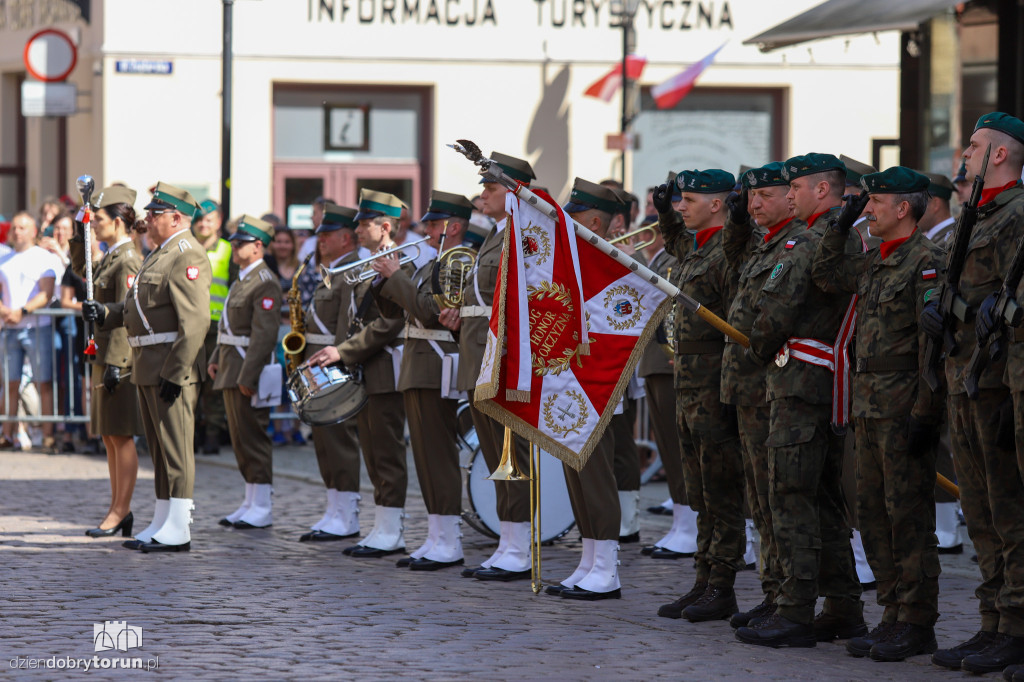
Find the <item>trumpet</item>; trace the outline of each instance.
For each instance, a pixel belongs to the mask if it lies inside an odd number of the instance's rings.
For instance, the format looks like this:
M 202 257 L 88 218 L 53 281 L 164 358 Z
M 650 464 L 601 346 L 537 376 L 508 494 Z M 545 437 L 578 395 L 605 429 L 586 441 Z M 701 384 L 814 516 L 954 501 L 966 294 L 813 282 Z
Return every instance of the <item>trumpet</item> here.
M 341 266 L 330 268 L 321 264 L 319 271 L 326 287 L 331 289 L 331 277 L 336 274 L 343 273 L 345 282 L 352 285 L 374 278 L 378 274 L 369 266 L 375 260 L 386 256 L 390 256 L 399 252 L 414 248 L 415 252 L 402 253 L 399 261 L 399 265 L 414 261 L 420 255 L 420 249 L 418 245 L 429 240 L 429 236 L 417 240 L 380 251 L 366 258 Z
M 658 236 L 656 228 L 652 225 L 647 225 L 621 235 L 612 239 L 608 240 L 608 243 L 615 244 L 630 240 L 642 233 L 646 232 L 650 232 L 650 237 L 639 242 L 630 245 L 635 249 L 640 250 L 651 246 L 657 240 Z

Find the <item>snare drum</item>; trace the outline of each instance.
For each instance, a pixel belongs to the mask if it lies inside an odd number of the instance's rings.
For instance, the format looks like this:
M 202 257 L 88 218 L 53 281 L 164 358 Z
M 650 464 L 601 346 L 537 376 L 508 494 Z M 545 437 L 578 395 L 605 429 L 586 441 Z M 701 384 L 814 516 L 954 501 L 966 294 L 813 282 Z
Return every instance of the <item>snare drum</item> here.
M 541 542 L 548 542 L 562 537 L 568 533 L 575 524 L 561 462 L 549 453 L 542 451 L 540 457 L 540 500 Z M 490 473 L 481 451 L 477 449 L 468 468 L 467 491 L 471 509 L 463 513 L 463 519 L 472 527 L 482 533 L 497 538 L 501 532 L 496 506 L 495 482 L 487 479 Z
M 303 365 L 296 369 L 289 378 L 287 386 L 293 409 L 304 423 L 315 426 L 335 424 L 355 416 L 365 405 L 368 398 L 365 388 L 355 375 L 338 366 L 319 367 Z

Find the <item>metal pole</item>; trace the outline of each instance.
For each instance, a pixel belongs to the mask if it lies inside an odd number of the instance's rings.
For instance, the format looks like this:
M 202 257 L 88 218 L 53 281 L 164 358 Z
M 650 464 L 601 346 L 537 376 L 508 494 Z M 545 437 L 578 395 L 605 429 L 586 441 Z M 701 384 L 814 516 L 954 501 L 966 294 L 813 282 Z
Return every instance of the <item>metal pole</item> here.
M 624 187 L 626 180 L 626 137 L 628 125 L 628 115 L 629 79 L 627 73 L 627 61 L 629 45 L 629 26 L 631 22 L 631 17 L 628 7 L 624 5 L 622 21 L 623 32 L 622 41 L 622 59 L 621 63 L 622 73 L 622 95 L 620 128 L 621 136 L 620 164 L 621 180 Z
M 221 212 L 226 223 L 230 218 L 231 156 L 232 83 L 232 28 L 233 0 L 222 0 L 223 6 L 222 84 L 221 179 Z

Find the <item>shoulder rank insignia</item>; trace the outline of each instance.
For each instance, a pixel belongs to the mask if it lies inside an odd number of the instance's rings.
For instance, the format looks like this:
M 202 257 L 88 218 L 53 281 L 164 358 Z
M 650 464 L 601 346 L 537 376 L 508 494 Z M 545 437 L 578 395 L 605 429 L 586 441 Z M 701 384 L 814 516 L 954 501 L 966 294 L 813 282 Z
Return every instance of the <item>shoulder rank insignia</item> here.
M 267 282 L 272 281 L 273 276 L 268 270 L 262 269 L 259 273 L 261 280 Z
M 189 243 L 187 239 L 180 239 L 178 245 L 179 251 L 183 253 L 187 249 L 191 249 L 192 247 L 190 243 Z

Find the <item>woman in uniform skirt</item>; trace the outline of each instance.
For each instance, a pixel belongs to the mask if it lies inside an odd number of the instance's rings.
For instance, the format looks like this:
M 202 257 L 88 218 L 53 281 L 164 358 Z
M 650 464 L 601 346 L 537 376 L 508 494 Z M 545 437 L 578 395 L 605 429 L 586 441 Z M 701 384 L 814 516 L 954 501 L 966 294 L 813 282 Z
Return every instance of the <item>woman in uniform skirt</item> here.
M 92 395 L 91 426 L 93 434 L 101 436 L 106 449 L 111 486 L 111 501 L 109 509 L 99 527 L 86 531 L 86 535 L 93 537 L 111 536 L 120 531 L 125 538 L 132 535 L 133 517 L 130 507 L 138 471 L 138 459 L 133 436 L 143 433 L 137 391 L 130 378 L 132 359 L 125 328 L 119 327 L 112 331 L 95 330 L 96 354 L 92 369 Z M 135 191 L 124 187 L 109 187 L 101 191 L 97 203 L 99 207 L 91 220 L 96 240 L 107 244 L 107 252 L 94 267 L 94 299 L 102 304 L 123 301 L 142 263 L 129 234 L 136 219 L 134 208 Z

